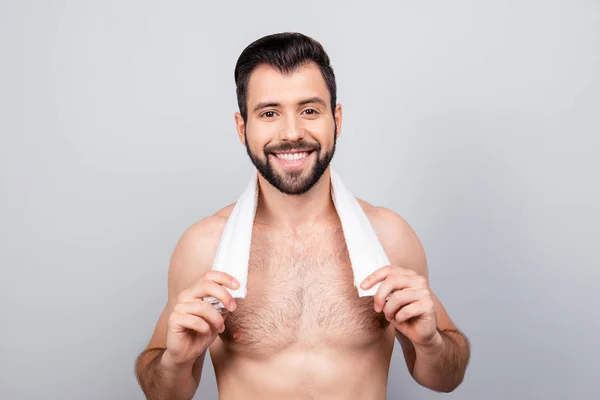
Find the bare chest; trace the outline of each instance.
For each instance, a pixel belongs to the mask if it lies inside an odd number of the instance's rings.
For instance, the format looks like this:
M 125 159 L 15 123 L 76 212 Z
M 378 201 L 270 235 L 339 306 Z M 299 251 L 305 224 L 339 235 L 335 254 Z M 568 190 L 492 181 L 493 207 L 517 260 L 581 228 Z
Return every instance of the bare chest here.
M 381 336 L 388 324 L 385 318 L 374 311 L 372 297 L 360 298 L 353 283 L 353 275 L 347 250 L 341 229 L 337 229 L 310 236 L 283 237 L 261 229 L 255 229 L 250 259 L 246 299 L 237 299 L 237 310 L 226 318 L 226 330 L 221 336 L 224 341 L 244 352 L 264 355 L 283 350 L 290 345 L 298 343 L 309 346 L 332 343 L 336 345 L 361 346 L 371 343 Z

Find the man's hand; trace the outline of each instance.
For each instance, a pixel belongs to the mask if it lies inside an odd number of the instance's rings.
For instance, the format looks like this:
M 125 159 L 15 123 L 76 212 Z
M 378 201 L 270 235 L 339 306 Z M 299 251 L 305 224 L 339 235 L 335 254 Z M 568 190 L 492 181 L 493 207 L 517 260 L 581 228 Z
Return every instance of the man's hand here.
M 225 273 L 211 270 L 205 273 L 196 284 L 180 293 L 177 304 L 169 317 L 166 341 L 166 350 L 163 356 L 163 362 L 166 368 L 174 368 L 182 366 L 190 366 L 212 343 L 225 328 L 224 323 L 227 315 L 221 315 L 210 302 L 202 299 L 206 297 L 211 297 L 220 301 L 225 307 L 226 311 L 233 312 L 236 308 L 235 302 L 231 295 L 225 290 L 224 286 L 234 289 L 239 288 L 239 283 L 231 276 Z
M 415 346 L 425 348 L 438 346 L 442 341 L 441 336 L 437 329 L 437 318 L 427 279 L 419 275 L 412 270 L 393 265 L 389 265 L 379 269 L 365 279 L 361 284 L 362 289 L 367 289 L 379 282 L 383 281 L 374 296 L 374 307 L 376 312 L 383 312 L 386 318 L 398 331 L 409 339 Z

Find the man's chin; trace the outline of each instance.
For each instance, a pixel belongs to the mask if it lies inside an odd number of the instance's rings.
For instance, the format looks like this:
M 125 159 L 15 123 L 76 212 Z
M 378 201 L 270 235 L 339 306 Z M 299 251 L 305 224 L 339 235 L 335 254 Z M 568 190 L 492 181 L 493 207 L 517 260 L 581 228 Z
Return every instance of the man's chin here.
M 310 183 L 312 180 L 309 171 L 304 171 L 300 174 L 297 173 L 300 171 L 282 171 L 284 172 L 276 171 L 272 171 L 271 179 L 269 179 L 263 175 L 277 190 L 285 194 L 292 195 L 299 195 L 305 193 L 312 187 Z
M 319 162 L 311 155 L 307 163 L 296 168 L 287 168 L 276 160 L 272 160 L 271 157 L 276 157 L 269 154 L 265 163 L 254 163 L 263 178 L 269 182 L 273 187 L 283 194 L 292 195 L 301 195 L 309 191 L 317 182 L 322 177 L 322 172 L 317 180 L 315 174 L 319 174 L 318 169 L 315 165 Z

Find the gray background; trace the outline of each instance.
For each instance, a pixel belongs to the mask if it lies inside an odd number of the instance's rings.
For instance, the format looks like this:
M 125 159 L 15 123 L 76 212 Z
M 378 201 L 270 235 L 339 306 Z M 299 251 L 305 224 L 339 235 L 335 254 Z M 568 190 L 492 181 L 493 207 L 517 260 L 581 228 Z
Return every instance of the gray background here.
M 332 58 L 346 117 L 334 165 L 355 195 L 401 213 L 415 229 L 427 251 L 433 286 L 457 324 L 473 341 L 473 358 L 464 384 L 448 399 L 589 399 L 598 397 L 599 322 L 598 314 L 600 194 L 598 153 L 600 126 L 600 7 L 598 1 L 461 1 L 330 2 L 70 1 L 0 1 L 0 205 L 0 399 L 142 399 L 133 374 L 133 361 L 146 344 L 166 299 L 168 261 L 178 238 L 190 224 L 235 200 L 245 186 L 251 164 L 237 138 L 232 117 L 236 109 L 233 66 L 243 47 L 264 34 L 298 29 L 322 42 Z M 431 399 L 440 396 L 418 386 L 408 375 L 397 345 L 390 374 L 389 399 Z M 217 398 L 214 376 L 209 358 L 197 398 Z

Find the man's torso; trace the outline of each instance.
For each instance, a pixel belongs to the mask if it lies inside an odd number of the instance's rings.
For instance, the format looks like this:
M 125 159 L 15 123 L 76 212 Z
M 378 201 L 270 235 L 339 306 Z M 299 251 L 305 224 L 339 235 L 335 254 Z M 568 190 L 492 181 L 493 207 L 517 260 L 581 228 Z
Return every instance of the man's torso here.
M 246 299 L 236 299 L 237 310 L 227 316 L 225 331 L 210 348 L 221 398 L 287 398 L 361 398 L 384 399 L 387 382 L 387 375 L 394 338 L 393 330 L 383 315 L 374 311 L 372 296 L 360 298 L 353 282 L 353 275 L 343 234 L 339 223 L 313 227 L 305 232 L 283 232 L 255 222 L 253 230 Z

